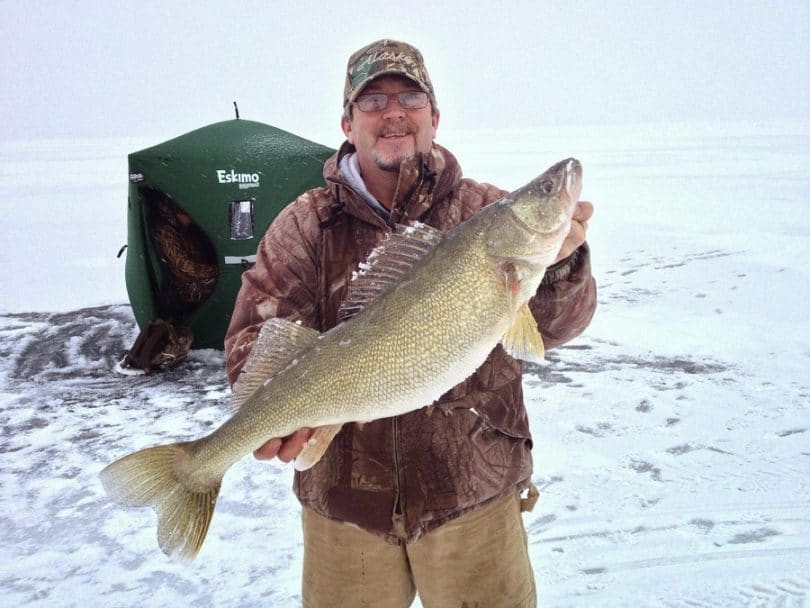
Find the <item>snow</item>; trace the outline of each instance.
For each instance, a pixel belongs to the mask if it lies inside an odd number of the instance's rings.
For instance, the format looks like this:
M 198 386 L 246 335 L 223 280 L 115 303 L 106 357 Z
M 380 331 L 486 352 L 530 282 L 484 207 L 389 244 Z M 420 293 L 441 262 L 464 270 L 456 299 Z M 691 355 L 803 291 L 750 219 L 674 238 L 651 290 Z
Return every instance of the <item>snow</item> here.
M 596 205 L 588 234 L 600 296 L 596 317 L 582 337 L 548 354 L 546 364 L 527 368 L 525 387 L 535 441 L 535 480 L 542 498 L 524 520 L 543 606 L 802 606 L 810 604 L 810 338 L 808 248 L 810 224 L 810 123 L 746 124 L 738 123 L 488 130 L 441 133 L 440 141 L 457 154 L 467 175 L 512 189 L 560 159 L 576 155 L 584 166 L 584 197 Z M 117 508 L 104 495 L 96 474 L 113 459 L 140 447 L 197 436 L 226 420 L 228 392 L 220 351 L 194 351 L 182 367 L 160 376 L 121 377 L 110 372 L 116 358 L 137 337 L 117 252 L 126 239 L 127 153 L 160 142 L 142 139 L 4 141 L 0 151 L 0 192 L 5 210 L 0 266 L 4 279 L 0 324 L 0 605 L 53 606 L 199 606 L 298 605 L 302 554 L 298 506 L 291 492 L 292 467 L 243 459 L 226 476 L 208 538 L 192 566 L 170 562 L 157 548 L 153 512 Z

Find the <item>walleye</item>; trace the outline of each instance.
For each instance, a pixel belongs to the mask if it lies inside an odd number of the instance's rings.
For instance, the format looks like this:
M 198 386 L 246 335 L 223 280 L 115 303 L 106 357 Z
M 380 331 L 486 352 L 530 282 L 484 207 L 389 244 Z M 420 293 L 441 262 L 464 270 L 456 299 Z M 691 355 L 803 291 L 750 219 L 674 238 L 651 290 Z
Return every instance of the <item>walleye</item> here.
M 539 362 L 543 356 L 542 339 L 528 305 L 568 233 L 581 188 L 581 165 L 573 158 L 558 163 L 526 185 L 486 207 L 445 234 L 426 225 L 398 226 L 354 276 L 341 309 L 342 323 L 323 334 L 295 323 L 273 318 L 265 323 L 230 400 L 236 413 L 212 433 L 197 440 L 149 448 L 124 457 L 107 466 L 99 476 L 110 498 L 126 506 L 154 506 L 158 515 L 158 541 L 163 552 L 191 561 L 198 553 L 210 523 L 222 479 L 229 466 L 273 437 L 285 437 L 301 427 L 317 427 L 312 438 L 295 461 L 300 471 L 315 465 L 343 424 L 399 415 L 428 405 L 473 373 L 499 343 L 515 358 Z

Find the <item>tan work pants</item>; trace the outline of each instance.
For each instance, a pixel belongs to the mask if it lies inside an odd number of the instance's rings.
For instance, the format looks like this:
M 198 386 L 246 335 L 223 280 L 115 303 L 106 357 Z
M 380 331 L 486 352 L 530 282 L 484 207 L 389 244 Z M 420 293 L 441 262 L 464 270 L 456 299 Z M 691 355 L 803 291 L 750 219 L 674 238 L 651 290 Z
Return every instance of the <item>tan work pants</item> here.
M 411 605 L 417 591 L 424 608 L 532 608 L 536 606 L 536 593 L 533 572 L 528 558 L 527 537 L 522 521 L 520 496 L 516 494 L 496 501 L 447 523 L 415 542 L 402 546 L 395 546 L 378 537 L 349 524 L 332 521 L 304 507 L 302 516 L 304 539 L 303 604 L 307 608 L 405 608 Z

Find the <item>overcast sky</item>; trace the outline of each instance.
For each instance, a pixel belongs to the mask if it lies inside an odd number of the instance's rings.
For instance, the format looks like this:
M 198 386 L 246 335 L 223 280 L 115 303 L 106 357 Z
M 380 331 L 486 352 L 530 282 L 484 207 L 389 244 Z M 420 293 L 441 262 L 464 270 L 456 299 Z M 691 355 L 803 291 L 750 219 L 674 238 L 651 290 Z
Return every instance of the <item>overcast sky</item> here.
M 169 137 L 233 116 L 232 101 L 237 99 L 243 118 L 262 121 L 306 136 L 334 132 L 330 145 L 340 143 L 338 125 L 345 64 L 349 53 L 382 36 L 409 41 L 422 50 L 435 86 L 444 129 L 561 124 L 739 120 L 756 121 L 810 119 L 810 2 L 772 0 L 763 2 L 577 1 L 483 3 L 472 1 L 391 2 L 249 2 L 145 0 L 134 2 L 0 0 L 0 65 L 2 80 L 0 138 L 88 137 L 116 135 Z

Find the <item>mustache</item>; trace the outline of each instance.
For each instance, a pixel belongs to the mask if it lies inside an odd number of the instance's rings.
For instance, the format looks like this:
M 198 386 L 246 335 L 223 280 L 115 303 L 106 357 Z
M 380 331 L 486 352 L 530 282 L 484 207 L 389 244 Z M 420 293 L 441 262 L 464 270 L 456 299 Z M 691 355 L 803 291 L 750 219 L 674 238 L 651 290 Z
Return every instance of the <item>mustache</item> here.
M 390 135 L 407 135 L 415 133 L 416 129 L 413 125 L 405 121 L 400 121 L 396 123 L 387 124 L 382 127 L 378 133 L 378 136 L 382 137 Z

